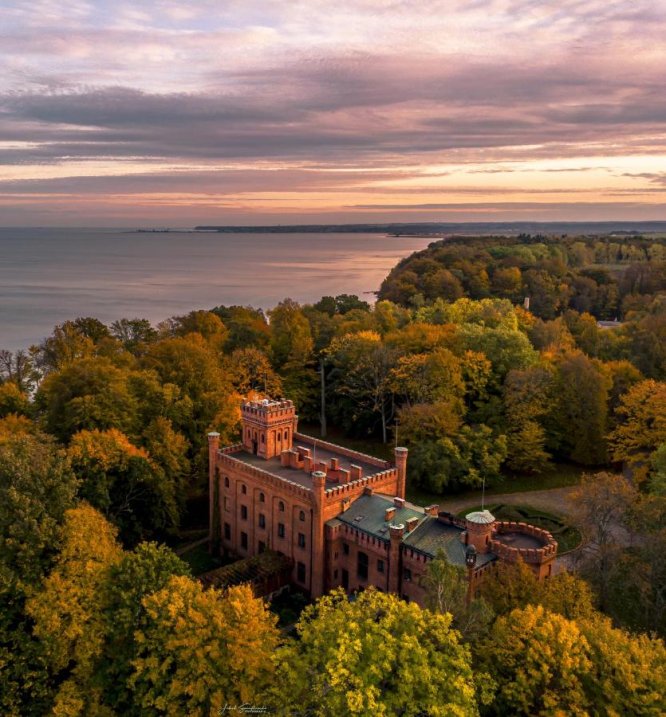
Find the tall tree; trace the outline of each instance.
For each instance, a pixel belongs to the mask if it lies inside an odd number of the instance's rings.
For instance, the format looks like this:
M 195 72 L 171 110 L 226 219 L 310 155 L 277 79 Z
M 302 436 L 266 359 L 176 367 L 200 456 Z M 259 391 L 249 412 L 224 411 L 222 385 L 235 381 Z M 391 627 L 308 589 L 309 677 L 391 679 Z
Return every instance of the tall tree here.
M 101 653 L 103 640 L 102 611 L 104 596 L 99 589 L 111 565 L 121 558 L 122 552 L 115 539 L 115 529 L 93 508 L 85 504 L 66 512 L 62 533 L 62 544 L 53 570 L 44 583 L 43 590 L 30 599 L 27 605 L 27 612 L 35 622 L 35 633 L 43 645 L 51 673 L 61 682 L 55 700 L 54 713 L 60 714 L 90 714 L 95 714 L 100 703 L 100 694 L 93 686 L 92 679 L 96 663 Z

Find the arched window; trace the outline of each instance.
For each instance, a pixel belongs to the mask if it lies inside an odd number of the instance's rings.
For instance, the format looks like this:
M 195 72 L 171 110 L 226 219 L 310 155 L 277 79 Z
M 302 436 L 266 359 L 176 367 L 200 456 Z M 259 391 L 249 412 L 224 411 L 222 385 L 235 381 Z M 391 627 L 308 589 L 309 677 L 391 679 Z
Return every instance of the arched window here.
M 247 494 L 247 488 L 243 483 L 241 486 L 241 490 L 242 494 Z
M 304 511 L 301 510 L 299 513 L 299 520 L 303 522 L 304 520 L 305 522 L 305 515 Z
M 284 512 L 285 510 L 285 505 L 283 501 L 279 501 L 278 508 L 280 512 Z
M 230 485 L 230 481 L 228 477 L 229 476 L 225 476 L 224 479 L 224 484 L 227 489 Z
M 285 441 L 288 440 L 288 432 L 286 429 L 284 432 L 284 439 Z
M 263 492 L 260 492 L 259 495 L 259 502 L 264 503 L 265 501 L 265 496 Z

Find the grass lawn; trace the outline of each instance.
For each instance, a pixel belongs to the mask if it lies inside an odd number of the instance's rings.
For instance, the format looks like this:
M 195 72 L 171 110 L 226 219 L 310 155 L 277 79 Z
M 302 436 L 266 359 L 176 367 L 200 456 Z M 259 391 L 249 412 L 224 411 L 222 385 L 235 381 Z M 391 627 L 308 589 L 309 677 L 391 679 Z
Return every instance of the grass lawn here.
M 568 464 L 555 464 L 549 471 L 536 475 L 505 474 L 501 480 L 486 486 L 486 495 L 492 497 L 493 495 L 529 492 L 574 486 L 579 484 L 584 471 L 581 467 Z M 481 488 L 458 492 L 445 492 L 441 494 L 436 494 L 412 485 L 408 477 L 407 486 L 407 500 L 419 505 L 438 504 L 446 500 L 452 500 L 479 499 L 481 492 Z
M 503 521 L 526 522 L 538 527 L 549 531 L 558 542 L 558 555 L 580 546 L 582 538 L 580 531 L 559 516 L 525 505 L 490 504 L 486 506 L 496 519 Z M 482 509 L 478 506 L 461 510 L 458 517 L 462 517 L 469 512 Z

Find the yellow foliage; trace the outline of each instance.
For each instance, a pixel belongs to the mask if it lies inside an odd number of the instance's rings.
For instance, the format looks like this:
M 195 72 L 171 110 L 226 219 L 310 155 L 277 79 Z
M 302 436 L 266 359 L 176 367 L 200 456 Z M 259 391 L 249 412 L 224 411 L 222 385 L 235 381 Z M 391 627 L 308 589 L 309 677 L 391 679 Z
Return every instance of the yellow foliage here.
M 134 446 L 123 432 L 116 429 L 102 431 L 96 430 L 83 430 L 74 435 L 69 446 L 68 452 L 72 460 L 83 462 L 91 460 L 97 462 L 103 470 L 107 471 L 114 467 L 124 467 L 130 458 L 137 457 L 149 460 L 149 455 L 144 449 Z

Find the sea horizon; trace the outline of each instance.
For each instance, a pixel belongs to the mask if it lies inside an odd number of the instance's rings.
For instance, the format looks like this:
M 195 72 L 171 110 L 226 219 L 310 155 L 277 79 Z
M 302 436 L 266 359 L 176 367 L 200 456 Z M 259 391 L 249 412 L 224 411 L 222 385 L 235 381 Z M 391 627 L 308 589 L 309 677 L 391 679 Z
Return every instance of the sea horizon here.
M 249 305 L 266 310 L 288 297 L 305 304 L 327 295 L 356 294 L 371 304 L 384 277 L 401 258 L 430 244 L 431 237 L 388 237 L 378 234 L 281 234 L 279 239 L 270 234 L 174 231 L 164 232 L 142 232 L 105 227 L 82 228 L 40 227 L 1 228 L 0 233 L 0 349 L 26 349 L 50 334 L 56 324 L 82 316 L 92 316 L 108 324 L 120 318 L 147 318 L 154 324 L 176 315 L 220 305 Z

